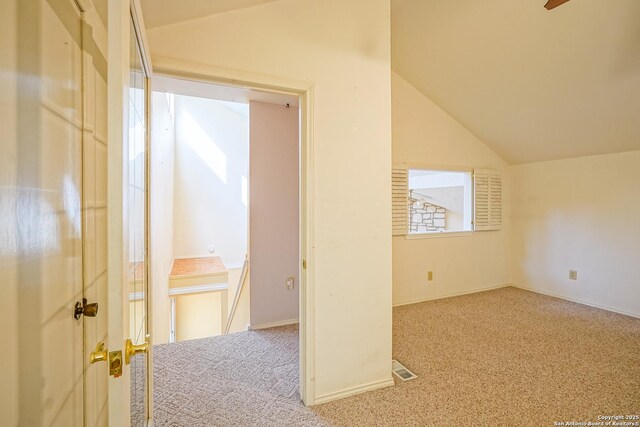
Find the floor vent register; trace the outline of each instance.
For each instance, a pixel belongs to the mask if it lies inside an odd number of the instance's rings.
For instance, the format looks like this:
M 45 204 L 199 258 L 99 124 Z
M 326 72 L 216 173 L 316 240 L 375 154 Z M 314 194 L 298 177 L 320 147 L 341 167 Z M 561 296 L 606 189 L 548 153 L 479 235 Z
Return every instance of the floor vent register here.
M 392 369 L 393 373 L 403 381 L 407 381 L 412 380 L 417 378 L 417 375 L 407 369 L 406 367 L 396 360 L 392 360 Z

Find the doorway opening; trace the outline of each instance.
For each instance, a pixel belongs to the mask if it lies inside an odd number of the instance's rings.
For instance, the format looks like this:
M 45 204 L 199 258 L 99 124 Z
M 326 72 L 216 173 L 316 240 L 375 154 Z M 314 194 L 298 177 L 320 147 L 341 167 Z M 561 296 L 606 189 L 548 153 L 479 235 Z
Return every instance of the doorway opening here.
M 243 389 L 252 396 L 275 393 L 280 397 L 299 399 L 299 321 L 301 254 L 300 216 L 301 184 L 299 96 L 165 76 L 154 76 L 151 83 L 150 218 L 150 266 L 153 312 L 152 328 L 154 340 L 155 418 L 160 419 L 169 415 L 164 409 L 176 405 L 175 397 L 190 387 L 204 393 L 203 399 L 216 400 L 210 393 L 230 387 Z M 176 364 L 189 363 L 187 370 L 198 375 L 173 375 Z

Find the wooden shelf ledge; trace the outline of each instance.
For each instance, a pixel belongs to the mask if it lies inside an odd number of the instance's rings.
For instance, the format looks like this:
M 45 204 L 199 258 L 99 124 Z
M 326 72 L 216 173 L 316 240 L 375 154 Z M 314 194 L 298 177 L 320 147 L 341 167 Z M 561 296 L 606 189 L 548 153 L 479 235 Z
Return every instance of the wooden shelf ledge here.
M 221 284 L 228 283 L 228 270 L 222 261 L 220 257 L 201 257 L 199 258 L 193 258 L 175 259 L 173 263 L 171 272 L 169 276 L 169 288 L 172 289 Z

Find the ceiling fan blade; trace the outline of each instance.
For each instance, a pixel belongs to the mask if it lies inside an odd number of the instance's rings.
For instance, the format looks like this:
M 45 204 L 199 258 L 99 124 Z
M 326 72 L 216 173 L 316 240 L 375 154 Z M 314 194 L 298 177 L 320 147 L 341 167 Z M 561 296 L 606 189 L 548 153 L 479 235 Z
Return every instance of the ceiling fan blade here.
M 570 0 L 548 0 L 544 7 L 548 10 L 550 10 L 565 3 Z

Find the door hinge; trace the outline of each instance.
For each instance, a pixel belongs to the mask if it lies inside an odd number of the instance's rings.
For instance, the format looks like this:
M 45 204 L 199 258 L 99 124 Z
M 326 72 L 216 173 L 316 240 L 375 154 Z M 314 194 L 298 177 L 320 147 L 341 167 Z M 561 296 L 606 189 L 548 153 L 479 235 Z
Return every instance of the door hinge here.
M 302 262 L 302 267 L 305 271 L 307 267 L 307 263 L 306 260 L 303 259 Z

